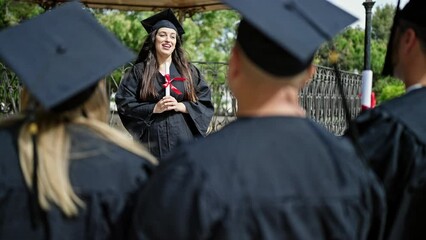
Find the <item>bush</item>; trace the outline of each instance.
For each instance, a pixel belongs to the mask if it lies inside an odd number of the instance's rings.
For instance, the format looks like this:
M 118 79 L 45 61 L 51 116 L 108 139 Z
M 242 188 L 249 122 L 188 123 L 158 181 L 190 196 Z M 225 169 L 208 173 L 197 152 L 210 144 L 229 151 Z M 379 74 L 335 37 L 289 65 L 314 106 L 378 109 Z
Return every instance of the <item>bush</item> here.
M 399 80 L 391 77 L 386 77 L 388 78 L 383 78 L 378 80 L 375 84 L 374 89 L 377 95 L 378 104 L 380 104 L 384 102 L 394 98 L 400 96 L 405 93 L 405 87 L 402 81 Z

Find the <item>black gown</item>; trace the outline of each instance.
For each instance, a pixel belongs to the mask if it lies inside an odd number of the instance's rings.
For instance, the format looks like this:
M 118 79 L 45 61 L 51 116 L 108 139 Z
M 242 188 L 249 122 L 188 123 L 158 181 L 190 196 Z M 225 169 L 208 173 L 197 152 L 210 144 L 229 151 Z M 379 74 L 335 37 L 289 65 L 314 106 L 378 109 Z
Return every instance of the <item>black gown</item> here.
M 141 84 L 140 80 L 143 73 L 144 67 L 143 63 L 138 63 L 124 77 L 115 96 L 119 115 L 124 126 L 134 138 L 145 144 L 154 156 L 161 160 L 181 142 L 190 140 L 196 137 L 205 136 L 213 115 L 214 109 L 211 100 L 211 94 L 210 90 L 198 69 L 195 66 L 191 65 L 192 78 L 196 89 L 196 94 L 198 98 L 198 102 L 193 102 L 184 100 L 184 82 L 178 81 L 173 81 L 173 85 L 183 93 L 177 94 L 171 90 L 170 93 L 177 101 L 185 104 L 188 114 L 174 111 L 168 111 L 158 114 L 153 114 L 154 105 L 165 95 L 165 90 L 162 85 L 165 81 L 165 77 L 158 72 L 155 76 L 155 87 L 160 97 L 150 99 L 147 101 L 141 101 L 139 95 Z M 181 77 L 174 64 L 170 65 L 170 78 Z
M 61 240 L 82 240 L 129 239 L 129 228 L 136 194 L 144 185 L 153 168 L 151 163 L 142 158 L 98 137 L 87 128 L 80 126 L 68 126 L 71 136 L 71 158 L 69 170 L 71 183 L 75 192 L 84 201 L 85 206 L 79 209 L 79 215 L 74 218 L 66 218 L 55 204 L 50 204 L 50 209 L 46 214 L 46 221 L 41 221 L 36 229 L 32 227 L 29 201 L 30 197 L 30 192 L 24 181 L 18 157 L 17 138 L 20 126 L 16 124 L 10 127 L 0 129 L 0 240 L 36 240 L 40 239 Z
M 384 195 L 383 190 L 372 172 L 355 156 L 352 146 L 344 140 L 339 140 L 310 120 L 301 118 L 287 117 L 267 117 L 263 118 L 241 118 L 208 137 L 179 148 L 174 155 L 175 161 L 167 161 L 159 167 L 147 184 L 139 199 L 134 221 L 139 239 L 152 240 L 196 240 L 210 239 L 231 240 L 265 240 L 288 239 L 296 240 L 321 239 L 361 240 L 366 239 L 380 239 L 384 218 Z
M 385 239 L 426 239 L 426 230 L 423 225 L 426 220 L 426 106 L 426 88 L 421 88 L 410 92 L 403 96 L 385 103 L 360 115 L 354 122 L 358 129 L 360 134 L 359 140 L 362 148 L 370 165 L 382 181 L 387 195 L 388 213 L 385 234 Z

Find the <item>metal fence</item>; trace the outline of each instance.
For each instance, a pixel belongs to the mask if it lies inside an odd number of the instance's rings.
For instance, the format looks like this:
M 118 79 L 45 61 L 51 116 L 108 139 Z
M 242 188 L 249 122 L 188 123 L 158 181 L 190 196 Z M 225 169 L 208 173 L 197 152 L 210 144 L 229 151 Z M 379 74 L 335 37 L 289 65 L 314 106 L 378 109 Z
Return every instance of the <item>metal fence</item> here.
M 336 135 L 342 135 L 346 128 L 345 114 L 343 108 L 343 102 L 338 90 L 334 69 L 318 66 L 315 76 L 312 80 L 299 94 L 301 105 L 306 111 L 308 117 L 321 124 Z M 361 106 L 360 102 L 361 84 L 361 75 L 343 71 L 341 71 L 341 75 L 343 83 L 346 98 L 352 119 L 354 118 L 359 114 Z
M 338 92 L 334 71 L 329 68 L 318 66 L 316 74 L 310 83 L 301 91 L 299 96 L 301 105 L 306 111 L 308 117 L 323 125 L 332 132 L 337 135 L 341 135 L 346 128 L 346 124 L 342 104 L 341 98 Z M 195 62 L 194 64 L 199 68 L 206 80 L 210 85 L 212 92 L 212 99 L 215 106 L 215 113 L 212 123 L 210 127 L 210 131 L 216 131 L 234 119 L 237 107 L 237 102 L 230 92 L 226 84 L 227 64 L 219 62 Z M 8 70 L 0 62 L 0 118 L 16 113 L 19 108 L 19 97 L 20 85 L 16 76 Z M 357 116 L 360 110 L 360 99 L 359 95 L 361 86 L 361 75 L 342 71 L 342 78 L 345 91 L 351 112 L 351 118 Z M 111 119 L 110 124 L 116 127 L 122 127 L 116 114 L 116 107 L 114 101 L 114 94 L 119 84 L 121 76 L 130 67 L 124 67 L 117 70 L 107 77 L 108 81 L 108 88 L 111 98 Z
M 18 98 L 19 100 L 20 85 L 18 80 L 15 74 L 11 72 L 0 62 L 0 118 L 13 114 L 17 112 L 19 108 L 19 103 Z
M 300 92 L 299 96 L 301 105 L 306 111 L 308 117 L 321 124 L 336 135 L 342 135 L 346 128 L 346 124 L 342 99 L 338 91 L 335 73 L 333 69 L 321 66 L 317 66 L 317 71 L 310 83 Z M 206 79 L 210 84 L 212 90 L 215 109 L 215 114 L 211 130 L 214 131 L 227 124 L 235 118 L 237 103 L 235 99 L 229 91 L 225 79 L 226 79 L 227 65 L 223 63 L 197 62 L 196 64 L 204 75 Z M 351 118 L 355 117 L 360 113 L 361 75 L 345 71 L 341 71 L 341 75 L 345 93 L 351 114 Z

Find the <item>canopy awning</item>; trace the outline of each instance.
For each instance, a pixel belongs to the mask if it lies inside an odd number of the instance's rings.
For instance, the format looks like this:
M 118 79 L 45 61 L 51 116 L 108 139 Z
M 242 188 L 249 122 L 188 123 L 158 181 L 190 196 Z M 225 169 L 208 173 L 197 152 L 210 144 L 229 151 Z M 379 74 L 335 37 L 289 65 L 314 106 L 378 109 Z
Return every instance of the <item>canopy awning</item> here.
M 157 11 L 166 8 L 171 8 L 180 11 L 191 13 L 205 11 L 227 9 L 227 6 L 218 0 L 81 0 L 82 3 L 91 8 L 114 9 L 124 10 L 143 11 Z M 25 0 L 28 1 L 35 2 L 44 5 L 53 5 L 58 2 L 63 2 L 67 0 Z

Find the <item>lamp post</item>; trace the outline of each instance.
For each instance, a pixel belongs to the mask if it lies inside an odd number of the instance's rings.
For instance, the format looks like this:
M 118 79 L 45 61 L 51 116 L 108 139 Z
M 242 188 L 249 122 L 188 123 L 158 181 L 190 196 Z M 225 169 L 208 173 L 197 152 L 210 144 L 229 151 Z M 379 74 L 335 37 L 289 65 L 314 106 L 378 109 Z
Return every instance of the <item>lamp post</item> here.
M 364 70 L 371 70 L 370 47 L 371 49 L 371 39 L 372 23 L 371 25 L 372 17 L 372 9 L 375 3 L 375 2 L 371 0 L 367 0 L 362 4 L 365 8 L 366 12 L 365 25 L 365 38 L 364 59 Z
M 365 8 L 366 12 L 365 25 L 365 31 L 364 54 L 364 69 L 362 74 L 361 105 L 361 110 L 365 110 L 371 108 L 371 104 L 372 90 L 372 85 L 373 73 L 371 69 L 371 59 L 370 55 L 371 41 L 371 32 L 372 26 L 371 22 L 372 18 L 372 9 L 375 3 L 375 2 L 371 0 L 367 0 L 362 4 Z

